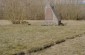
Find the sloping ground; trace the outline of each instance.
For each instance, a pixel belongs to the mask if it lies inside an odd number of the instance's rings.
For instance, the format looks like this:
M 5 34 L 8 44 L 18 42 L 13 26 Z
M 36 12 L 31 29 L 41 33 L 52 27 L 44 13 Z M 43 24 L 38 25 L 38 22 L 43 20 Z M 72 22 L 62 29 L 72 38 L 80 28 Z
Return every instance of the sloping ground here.
M 66 25 L 64 26 L 35 26 L 21 25 L 10 25 L 6 26 L 8 25 L 4 26 L 0 26 L 0 55 L 10 55 L 15 54 L 19 52 L 29 52 L 27 53 L 31 52 L 38 51 L 36 50 L 42 49 L 48 46 L 53 45 L 56 43 L 66 40 L 68 38 L 73 38 L 77 35 L 81 34 L 85 32 L 85 21 L 64 21 Z
M 56 45 L 42 51 L 41 51 L 34 53 L 30 54 L 33 55 L 85 55 L 85 34 L 81 36 L 73 39 L 69 39 L 66 41 L 62 43 L 58 44 L 56 44 Z

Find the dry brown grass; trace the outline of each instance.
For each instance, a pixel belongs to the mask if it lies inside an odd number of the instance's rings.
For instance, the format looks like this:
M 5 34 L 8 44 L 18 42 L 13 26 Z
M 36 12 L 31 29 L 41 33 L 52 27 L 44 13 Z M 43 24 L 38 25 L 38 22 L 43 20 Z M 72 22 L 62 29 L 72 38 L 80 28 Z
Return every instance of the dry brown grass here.
M 65 26 L 37 26 L 31 25 L 33 26 L 23 25 L 17 25 L 19 24 L 15 25 L 12 25 L 0 26 L 0 55 L 9 55 L 19 52 L 23 51 L 26 52 L 32 51 L 36 49 L 43 48 L 48 45 L 52 44 L 56 44 L 54 43 L 60 41 L 67 39 L 66 38 L 74 37 L 74 36 L 82 33 L 85 32 L 85 22 L 83 21 L 65 21 L 63 22 L 68 24 Z
M 39 52 L 33 53 L 30 55 L 85 55 L 85 34 L 80 37 L 78 37 L 74 39 L 70 39 L 60 44 L 56 44 L 56 45 L 44 50 Z

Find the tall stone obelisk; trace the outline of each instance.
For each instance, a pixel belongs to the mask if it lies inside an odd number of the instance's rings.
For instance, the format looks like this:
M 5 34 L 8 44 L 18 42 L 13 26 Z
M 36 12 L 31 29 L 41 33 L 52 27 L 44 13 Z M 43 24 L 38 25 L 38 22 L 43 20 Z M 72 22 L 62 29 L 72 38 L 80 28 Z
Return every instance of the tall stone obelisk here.
M 53 5 L 51 5 L 49 0 L 46 1 L 45 12 L 45 20 L 48 26 L 49 25 L 59 25 L 61 21 L 61 19 L 57 13 L 56 13 Z

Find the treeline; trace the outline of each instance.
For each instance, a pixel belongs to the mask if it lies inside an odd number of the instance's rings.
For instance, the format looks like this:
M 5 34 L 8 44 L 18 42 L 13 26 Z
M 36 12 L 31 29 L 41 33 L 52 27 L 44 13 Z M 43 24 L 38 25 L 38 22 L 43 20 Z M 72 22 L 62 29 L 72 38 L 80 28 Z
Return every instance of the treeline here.
M 63 4 L 65 5 L 61 4 L 60 6 L 60 4 L 56 6 L 56 11 L 57 9 L 59 14 L 60 12 L 60 17 L 61 15 L 62 19 L 65 19 L 70 20 L 68 19 L 75 20 L 84 20 L 85 18 L 85 5 L 83 4 L 76 4 L 78 5 L 72 4 L 65 4 L 67 5 Z
M 30 20 L 38 20 L 36 19 L 40 20 L 44 19 L 44 9 L 46 2 L 45 4 L 45 0 L 36 0 L 38 1 L 34 0 L 0 0 L 0 19 L 5 19 L 9 20 L 7 19 L 12 20 L 21 20 L 25 19 Z M 56 2 L 55 6 L 56 12 L 59 13 L 62 19 L 75 19 L 73 20 L 85 19 L 85 5 L 78 4 L 80 5 L 76 4 L 78 5 L 72 4 L 57 4 Z
M 19 19 L 17 20 L 24 19 L 43 19 L 44 17 L 44 12 L 42 3 L 43 1 L 38 0 L 40 1 L 30 0 L 0 0 L 0 19 L 13 19 L 11 20 Z

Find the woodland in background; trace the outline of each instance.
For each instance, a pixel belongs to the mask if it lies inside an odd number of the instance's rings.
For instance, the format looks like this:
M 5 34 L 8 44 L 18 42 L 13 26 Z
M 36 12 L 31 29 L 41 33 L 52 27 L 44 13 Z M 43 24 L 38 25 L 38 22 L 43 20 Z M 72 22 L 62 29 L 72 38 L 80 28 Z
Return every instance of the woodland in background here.
M 45 0 L 36 0 L 38 1 L 34 0 L 0 0 L 0 19 L 11 20 L 43 20 L 44 18 L 44 9 L 46 2 L 45 4 Z M 85 4 L 75 4 L 77 5 L 73 4 L 57 4 L 56 2 L 55 6 L 56 12 L 59 13 L 62 18 L 63 19 L 67 19 L 67 20 L 71 19 L 74 20 L 78 20 L 85 19 Z

